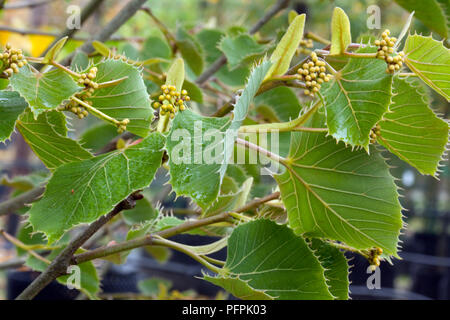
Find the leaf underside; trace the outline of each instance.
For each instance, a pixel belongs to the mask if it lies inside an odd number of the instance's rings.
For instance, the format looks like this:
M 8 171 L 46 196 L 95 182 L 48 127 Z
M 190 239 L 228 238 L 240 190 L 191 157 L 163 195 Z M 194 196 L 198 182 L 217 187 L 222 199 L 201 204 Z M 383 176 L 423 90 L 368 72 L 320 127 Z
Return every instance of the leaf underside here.
M 323 85 L 321 92 L 324 96 L 326 109 L 327 125 L 329 129 L 329 133 L 339 141 L 342 141 L 353 146 L 361 146 L 368 149 L 370 131 L 381 118 L 386 111 L 391 100 L 391 89 L 392 75 L 385 73 L 386 63 L 377 59 L 350 59 L 347 65 L 335 76 L 333 80 Z M 372 53 L 376 51 L 376 47 L 368 47 L 358 50 L 358 53 Z
M 361 249 L 376 247 L 382 248 L 386 254 L 397 256 L 398 237 L 402 226 L 401 213 L 401 207 L 398 200 L 397 188 L 384 160 L 375 148 L 370 148 L 370 155 L 361 150 L 353 152 L 342 143 L 337 144 L 335 140 L 322 133 L 303 132 L 292 134 L 290 154 L 286 161 L 286 171 L 275 178 L 280 188 L 282 198 L 288 213 L 289 223 L 296 233 L 310 237 L 325 238 L 341 241 L 354 248 Z M 320 127 L 323 123 L 319 113 L 312 119 L 312 127 Z
M 381 128 L 381 134 L 378 138 L 378 142 L 388 149 L 391 152 L 417 169 L 423 174 L 435 175 L 439 164 L 448 142 L 449 126 L 447 122 L 437 117 L 429 107 L 426 98 L 425 93 L 418 80 L 403 80 L 396 78 L 393 84 L 394 96 L 388 112 L 383 116 L 383 120 L 379 123 Z
M 260 219 L 238 226 L 233 232 L 228 241 L 228 250 L 226 263 L 224 267 L 224 274 L 216 277 L 205 276 L 204 279 L 224 288 L 235 296 L 242 299 L 293 299 L 297 300 L 306 299 L 333 299 L 325 283 L 324 270 L 315 256 L 304 240 L 296 235 L 286 225 L 279 225 L 269 220 Z
M 52 171 L 64 164 L 88 159 L 92 158 L 92 154 L 80 146 L 78 142 L 67 137 L 67 132 L 65 115 L 58 111 L 52 111 L 41 113 L 36 120 L 29 109 L 22 114 L 17 122 L 16 126 L 29 146 L 33 149 L 34 153 L 38 156 L 48 169 Z
M 411 35 L 407 38 L 404 49 L 406 65 L 428 85 L 450 102 L 450 82 L 449 78 L 450 70 L 450 49 L 445 48 L 442 42 L 429 37 L 425 37 L 418 35 Z

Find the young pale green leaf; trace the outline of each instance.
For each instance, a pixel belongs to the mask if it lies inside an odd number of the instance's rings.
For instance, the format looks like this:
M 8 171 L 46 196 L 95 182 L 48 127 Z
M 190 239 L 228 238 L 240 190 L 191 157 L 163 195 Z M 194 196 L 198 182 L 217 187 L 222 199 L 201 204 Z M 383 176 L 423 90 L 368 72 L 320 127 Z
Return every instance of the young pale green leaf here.
M 9 139 L 14 129 L 16 121 L 21 113 L 26 109 L 28 105 L 26 101 L 16 92 L 8 91 L 0 91 L 0 143 L 4 142 L 5 140 Z
M 83 148 L 78 142 L 67 137 L 66 120 L 64 114 L 58 111 L 50 111 L 42 113 L 35 119 L 31 111 L 28 108 L 20 117 L 16 124 L 16 128 L 22 135 L 25 140 L 48 169 L 52 171 L 64 164 L 88 159 L 92 158 L 92 154 Z
M 321 92 L 324 96 L 327 121 L 329 132 L 336 140 L 345 142 L 354 146 L 361 146 L 368 149 L 370 131 L 381 118 L 386 111 L 391 100 L 391 89 L 392 75 L 386 73 L 386 63 L 377 59 L 356 59 L 354 58 L 349 60 L 348 64 L 336 74 L 332 81 L 325 83 L 322 87 Z M 368 47 L 357 50 L 360 53 L 371 53 L 376 52 L 376 47 Z
M 85 70 L 88 68 L 89 64 L 89 58 L 87 54 L 83 52 L 76 52 L 71 62 L 70 69 L 73 70 L 78 71 Z
M 243 64 L 252 62 L 259 57 L 261 57 L 266 49 L 265 46 L 257 43 L 256 40 L 247 34 L 240 34 L 235 37 L 227 36 L 223 37 L 219 45 L 219 49 L 224 53 L 227 58 L 227 62 L 229 70 L 233 70 Z
M 250 104 L 252 101 L 265 77 L 271 67 L 272 63 L 269 61 L 264 61 L 253 69 L 245 87 L 241 95 L 238 99 L 234 107 L 233 114 L 233 118 L 230 126 L 226 133 L 224 148 L 224 153 L 223 162 L 220 169 L 220 179 L 222 180 L 226 172 L 228 164 L 233 152 L 234 144 L 236 140 L 238 131 L 247 115 Z
M 298 15 L 298 13 L 294 10 L 290 10 L 288 14 L 288 22 L 290 25 L 293 21 Z
M 148 186 L 152 180 L 156 171 L 160 167 L 165 139 L 160 133 L 152 133 L 139 144 L 90 159 L 61 166 L 55 171 L 46 188 L 43 198 L 34 204 L 29 212 L 31 225 L 35 231 L 44 232 L 51 243 L 58 239 L 68 230 L 74 226 L 83 223 L 89 223 L 112 210 L 114 206 L 130 194 L 135 191 Z
M 183 59 L 179 58 L 176 58 L 167 73 L 166 84 L 167 85 L 174 85 L 177 89 L 177 91 L 181 91 L 185 78 L 185 72 L 184 63 Z
M 343 142 L 336 144 L 335 140 L 324 133 L 304 132 L 300 133 L 296 132 L 291 134 L 291 149 L 288 157 L 285 162 L 286 171 L 275 178 L 280 188 L 282 200 L 287 208 L 289 223 L 296 233 L 311 237 L 326 238 L 343 242 L 352 247 L 359 249 L 378 247 L 382 248 L 386 254 L 397 256 L 398 236 L 402 227 L 401 212 L 396 185 L 383 158 L 375 148 L 370 148 L 370 155 L 361 150 L 352 152 L 351 148 L 347 148 Z M 320 127 L 324 124 L 320 114 L 316 114 L 309 127 Z
M 238 298 L 243 299 L 253 299 L 258 298 L 286 300 L 319 299 L 333 299 L 327 287 L 324 275 L 324 270 L 316 257 L 303 239 L 297 236 L 285 225 L 279 225 L 270 220 L 260 219 L 238 226 L 232 233 L 228 241 L 228 250 L 226 263 L 221 273 L 216 277 L 204 276 L 204 279 L 222 287 Z
M 328 285 L 328 289 L 335 298 L 339 300 L 349 300 L 349 268 L 346 257 L 344 255 L 340 250 L 321 240 L 317 239 L 312 239 L 309 245 L 325 270 L 324 274 Z
M 21 68 L 20 67 L 20 72 L 13 75 L 10 80 L 10 83 L 13 89 L 19 93 L 28 103 L 35 117 L 36 117 L 41 113 L 55 108 L 62 104 L 63 101 L 68 99 L 75 93 L 81 90 L 80 88 L 70 75 L 59 69 L 54 69 L 50 71 L 43 73 L 32 71 L 30 67 L 27 65 Z
M 300 15 L 296 16 L 290 24 L 286 32 L 278 44 L 270 59 L 271 62 L 273 63 L 265 78 L 267 79 L 273 76 L 282 75 L 288 70 L 292 59 L 303 37 L 304 26 L 306 17 L 305 13 Z
M 78 290 L 84 293 L 88 298 L 94 300 L 99 298 L 97 296 L 100 290 L 100 281 L 95 267 L 91 261 L 90 261 L 79 264 L 68 270 L 69 275 L 62 276 L 57 278 L 57 281 L 61 284 L 66 286 L 69 284 L 75 284 L 73 280 L 73 275 L 70 281 L 71 275 L 78 272 L 77 267 L 79 268 L 79 277 L 80 281 Z M 43 272 L 48 268 L 48 265 L 42 261 L 30 255 L 27 260 L 25 264 L 33 270 Z M 53 259 L 65 248 L 62 245 L 60 248 L 53 250 L 47 258 L 51 261 Z M 81 253 L 85 250 L 80 249 L 75 253 Z
M 93 41 L 92 44 L 93 48 L 100 54 L 105 57 L 110 57 L 111 55 L 109 48 L 103 43 L 98 41 Z
M 128 118 L 130 122 L 127 126 L 127 131 L 143 137 L 147 136 L 150 130 L 150 125 L 153 115 L 152 109 L 150 105 L 150 98 L 148 94 L 140 71 L 134 66 L 120 60 L 116 60 L 108 59 L 97 64 L 98 71 L 95 80 L 98 83 L 106 82 L 126 77 L 126 79 L 113 86 L 96 89 L 89 100 L 93 102 L 92 106 L 111 117 L 120 120 Z
M 401 0 L 395 0 L 395 2 L 405 9 L 410 12 L 415 12 L 415 17 L 420 20 L 423 24 L 433 31 L 437 32 L 441 37 L 446 38 L 448 37 L 448 26 L 447 28 L 448 18 L 445 12 L 442 7 L 445 2 L 441 4 L 435 0 L 423 0 L 419 1 Z M 447 1 L 447 6 L 449 6 Z
M 45 55 L 43 61 L 44 64 L 48 64 L 55 60 L 68 39 L 68 36 L 66 36 L 57 41 L 48 51 Z
M 383 120 L 379 122 L 381 129 L 381 133 L 377 138 L 378 142 L 400 158 L 419 170 L 423 174 L 435 175 L 439 164 L 448 142 L 449 126 L 447 122 L 437 117 L 428 106 L 426 94 L 420 84 L 417 80 L 403 80 L 396 77 L 393 84 L 394 95 L 392 104 L 389 107 L 389 111 L 383 116 Z
M 450 49 L 444 47 L 443 42 L 434 40 L 432 37 L 425 37 L 418 35 L 409 35 L 406 41 L 404 49 L 405 55 L 405 64 L 428 85 L 450 102 L 450 82 L 449 78 L 450 70 Z
M 331 24 L 331 42 L 330 55 L 338 55 L 344 53 L 348 45 L 352 42 L 350 28 L 350 22 L 348 17 L 344 11 L 340 8 L 336 7 L 333 12 Z
M 169 155 L 169 162 L 171 181 L 172 186 L 177 195 L 186 195 L 192 198 L 199 205 L 203 208 L 208 207 L 217 197 L 219 193 L 221 182 L 221 178 L 219 172 L 223 158 L 224 133 L 228 128 L 230 124 L 230 118 L 212 118 L 200 116 L 188 110 L 178 113 L 173 122 L 167 141 L 167 147 Z M 218 134 L 209 136 L 207 131 Z

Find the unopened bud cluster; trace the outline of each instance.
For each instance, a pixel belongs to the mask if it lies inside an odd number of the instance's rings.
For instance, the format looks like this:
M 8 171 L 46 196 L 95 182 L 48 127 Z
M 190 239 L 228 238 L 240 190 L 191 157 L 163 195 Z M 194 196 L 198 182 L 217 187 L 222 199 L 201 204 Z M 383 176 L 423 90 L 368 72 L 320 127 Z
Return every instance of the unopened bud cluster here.
M 190 100 L 190 96 L 189 98 L 187 90 L 182 90 L 181 93 L 177 91 L 175 86 L 171 85 L 162 85 L 161 88 L 162 94 L 159 96 L 158 101 L 153 103 L 152 105 L 154 109 L 161 108 L 160 113 L 163 116 L 167 114 L 173 119 L 177 111 L 184 111 L 186 108 L 185 102 Z
M 383 252 L 383 250 L 382 249 L 378 247 L 370 250 L 368 259 L 371 266 L 376 266 L 376 267 L 380 266 L 380 261 L 379 256 L 381 256 Z
M 319 91 L 323 82 L 327 82 L 331 79 L 332 75 L 326 73 L 326 65 L 324 61 L 318 58 L 314 51 L 311 55 L 311 60 L 303 64 L 302 67 L 297 70 L 298 75 L 298 79 L 304 81 L 307 88 L 304 90 L 304 94 L 308 95 L 313 97 L 315 93 Z
M 0 53 L 0 59 L 3 63 L 4 72 L 8 78 L 14 73 L 18 73 L 20 68 L 27 64 L 27 62 L 23 54 L 21 49 L 16 49 L 12 48 L 11 44 L 7 43 L 3 52 L 4 53 Z
M 75 114 L 79 119 L 83 119 L 83 118 L 88 116 L 88 111 L 81 105 L 77 102 L 72 100 L 65 106 L 65 109 Z M 92 102 L 90 101 L 83 101 L 86 103 L 90 105 L 92 105 Z M 82 98 L 79 95 L 81 94 L 75 94 L 78 98 Z
M 403 52 L 399 52 L 399 54 L 395 56 L 391 56 L 394 52 L 394 47 L 397 40 L 395 37 L 389 37 L 390 32 L 387 28 L 382 34 L 382 40 L 376 40 L 374 45 L 378 46 L 377 58 L 385 60 L 388 65 L 386 72 L 388 73 L 392 73 L 401 68 L 403 64 L 404 54 Z
M 379 124 L 378 124 L 373 128 L 371 129 L 370 136 L 370 143 L 372 143 L 372 144 L 376 142 L 377 138 L 381 133 L 381 128 Z
M 98 83 L 92 80 L 96 79 L 97 71 L 98 71 L 97 67 L 93 67 L 89 69 L 88 73 L 85 73 L 81 74 L 79 80 L 78 78 L 78 83 L 85 86 L 86 90 L 85 94 L 89 97 L 91 96 L 94 91 L 94 90 L 98 88 Z

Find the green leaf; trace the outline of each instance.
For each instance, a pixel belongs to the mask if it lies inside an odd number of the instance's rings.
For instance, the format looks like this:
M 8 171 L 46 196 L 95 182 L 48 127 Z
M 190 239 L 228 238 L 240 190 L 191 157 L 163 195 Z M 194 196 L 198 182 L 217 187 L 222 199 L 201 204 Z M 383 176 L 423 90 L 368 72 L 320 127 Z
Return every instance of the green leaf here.
M 136 202 L 136 206 L 132 209 L 121 212 L 125 222 L 129 225 L 133 225 L 142 223 L 156 219 L 158 216 L 158 210 L 155 209 L 147 198 L 144 198 Z
M 16 121 L 21 113 L 26 109 L 28 105 L 24 99 L 16 92 L 6 91 L 0 91 L 0 143 L 4 142 L 5 140 L 9 139 L 14 129 Z
M 314 254 L 318 259 L 325 271 L 325 276 L 329 290 L 334 297 L 339 300 L 348 300 L 349 296 L 349 281 L 348 277 L 349 273 L 349 268 L 346 257 L 344 255 L 340 250 L 321 240 L 317 239 L 312 239 L 309 245 L 314 252 Z
M 89 223 L 112 210 L 114 206 L 133 192 L 149 185 L 161 163 L 165 137 L 158 133 L 153 133 L 139 143 L 126 149 L 118 150 L 84 161 L 63 165 L 55 171 L 46 188 L 43 198 L 34 204 L 29 212 L 30 216 L 30 221 L 35 231 L 44 232 L 51 243 L 58 239 L 68 230 L 74 226 L 83 223 Z
M 197 39 L 190 35 L 187 31 L 182 28 L 178 28 L 176 36 L 177 37 L 176 44 L 187 64 L 196 75 L 201 74 L 204 66 L 204 62 L 203 51 L 201 45 L 197 41 Z
M 191 100 L 199 103 L 203 103 L 203 94 L 200 88 L 194 83 L 187 80 L 184 80 L 182 89 L 183 89 L 187 90 Z
M 391 88 L 392 76 L 385 72 L 386 66 L 385 62 L 378 59 L 358 59 L 354 58 L 349 60 L 348 64 L 340 71 L 335 76 L 332 81 L 323 84 L 321 92 L 324 96 L 326 109 L 327 123 L 330 134 L 339 141 L 343 141 L 354 146 L 361 146 L 368 149 L 370 131 L 381 118 L 386 111 L 391 100 Z M 376 47 L 368 47 L 356 51 L 359 53 L 369 53 L 376 52 Z
M 223 134 L 230 124 L 230 118 L 214 118 L 204 117 L 187 110 L 177 114 L 172 124 L 167 141 L 167 148 L 169 156 L 169 163 L 171 180 L 170 181 L 175 192 L 179 195 L 186 195 L 192 198 L 197 204 L 203 208 L 208 207 L 217 197 L 220 189 L 221 179 L 219 171 L 224 156 L 220 152 L 223 148 Z M 214 133 L 218 133 L 218 136 L 210 136 L 209 138 L 204 134 L 209 130 L 215 130 Z M 216 159 L 205 161 L 204 157 L 211 154 Z M 219 153 L 213 152 L 217 149 Z
M 242 64 L 250 63 L 254 60 L 262 55 L 266 49 L 265 46 L 257 43 L 254 38 L 253 38 L 247 34 L 239 34 L 238 36 L 234 37 L 227 36 L 223 37 L 219 44 L 219 49 L 224 53 L 227 58 L 227 62 L 229 70 L 233 70 Z
M 222 180 L 226 172 L 228 164 L 233 152 L 234 144 L 236 140 L 238 131 L 242 124 L 242 123 L 247 116 L 249 107 L 263 80 L 271 67 L 272 63 L 269 61 L 264 61 L 253 69 L 245 87 L 242 93 L 235 104 L 233 111 L 233 116 L 231 124 L 226 134 L 224 146 L 224 153 L 223 162 L 220 168 L 220 178 Z
M 295 17 L 295 18 L 289 26 L 286 32 L 278 44 L 270 59 L 273 64 L 272 65 L 266 76 L 266 79 L 273 76 L 282 75 L 288 70 L 292 59 L 303 37 L 304 26 L 306 17 L 306 14 L 302 14 Z
M 377 137 L 378 142 L 400 158 L 419 170 L 423 174 L 435 175 L 440 161 L 448 142 L 449 126 L 447 122 L 437 117 L 428 106 L 428 99 L 423 89 L 417 80 L 403 80 L 396 77 L 393 84 L 394 95 L 392 104 L 389 107 L 389 111 L 383 116 L 383 120 L 379 124 L 381 128 L 381 134 Z
M 286 122 L 298 118 L 299 115 L 302 108 L 300 104 L 296 95 L 291 88 L 280 86 L 265 92 L 255 97 L 255 104 L 257 107 L 257 111 L 263 115 L 264 115 L 264 107 L 268 107 L 272 111 L 274 118 L 270 118 L 271 122 Z
M 75 162 L 92 158 L 92 154 L 80 146 L 78 142 L 67 137 L 66 120 L 64 114 L 58 111 L 51 111 L 42 113 L 35 120 L 31 111 L 28 108 L 20 117 L 15 126 L 28 144 L 49 170 L 54 170 L 65 163 Z
M 79 267 L 80 283 L 80 287 L 76 289 L 78 289 L 85 294 L 88 298 L 93 300 L 97 299 L 97 295 L 100 290 L 100 283 L 96 268 L 91 261 L 88 261 L 72 267 L 71 274 L 64 276 L 58 277 L 57 281 L 63 285 L 67 286 L 68 283 L 73 284 L 73 282 L 68 280 L 70 276 L 76 272 L 74 269 Z M 48 265 L 43 262 L 30 255 L 25 264 L 33 270 L 43 272 L 47 269 Z M 65 248 L 62 245 L 60 248 L 53 250 L 47 258 L 51 261 Z M 84 250 L 80 249 L 75 253 L 80 253 L 84 252 Z
M 81 90 L 80 88 L 70 75 L 59 69 L 54 69 L 50 71 L 43 73 L 32 71 L 29 65 L 20 68 L 20 72 L 13 75 L 10 80 L 10 83 L 13 89 L 19 93 L 28 103 L 35 117 L 36 117 L 41 113 L 55 108 L 62 104 L 63 101 L 68 99 L 75 93 Z
M 102 122 L 98 124 L 88 128 L 84 131 L 80 137 L 79 142 L 83 147 L 90 150 L 97 151 L 104 147 L 106 145 L 113 139 L 118 135 L 116 127 L 112 125 L 107 123 Z
M 448 76 L 450 73 L 450 49 L 444 47 L 443 42 L 437 41 L 430 37 L 425 37 L 418 35 L 409 35 L 406 41 L 404 49 L 405 55 L 405 62 L 408 67 L 421 78 L 424 82 L 449 101 L 450 101 L 450 81 Z
M 446 5 L 444 3 L 440 4 L 438 1 L 434 0 L 408 1 L 410 0 L 395 0 L 395 2 L 405 9 L 410 12 L 415 12 L 415 17 L 421 21 L 426 26 L 433 31 L 437 32 L 442 38 L 447 38 L 448 34 L 448 30 L 447 23 L 448 19 L 445 12 L 442 7 Z M 447 4 L 448 7 L 448 1 Z
M 324 275 L 324 270 L 315 256 L 304 240 L 296 235 L 286 225 L 279 225 L 269 220 L 260 219 L 238 226 L 233 232 L 228 241 L 228 250 L 226 263 L 221 274 L 216 277 L 204 276 L 204 279 L 222 287 L 238 298 L 245 299 L 279 299 L 284 300 L 311 299 L 333 299 L 327 288 Z
M 122 120 L 127 118 L 131 121 L 127 126 L 127 131 L 143 137 L 147 136 L 150 130 L 150 125 L 153 115 L 150 98 L 148 94 L 140 71 L 134 66 L 120 60 L 116 60 L 108 59 L 97 64 L 98 71 L 95 81 L 99 83 L 105 82 L 127 77 L 125 80 L 114 86 L 97 89 L 89 100 L 93 102 L 93 107 L 110 116 L 118 120 Z
M 73 58 L 72 59 L 70 68 L 73 70 L 78 71 L 85 70 L 88 68 L 89 64 L 89 59 L 87 55 L 83 52 L 76 52 Z
M 374 148 L 370 148 L 370 156 L 362 150 L 352 152 L 344 143 L 338 143 L 332 138 L 323 133 L 304 132 L 300 133 L 296 132 L 291 134 L 291 149 L 288 157 L 285 161 L 286 171 L 275 178 L 280 188 L 282 200 L 287 208 L 289 223 L 296 233 L 311 237 L 326 238 L 343 242 L 357 249 L 366 249 L 379 246 L 387 254 L 397 256 L 398 237 L 402 226 L 401 213 L 401 207 L 398 200 L 397 188 L 386 164 L 379 152 Z M 324 123 L 318 113 L 312 120 L 311 127 L 319 127 Z
M 44 64 L 48 64 L 55 60 L 66 42 L 68 38 L 68 36 L 66 36 L 57 41 L 48 51 L 45 55 L 43 61 Z
M 344 11 L 340 8 L 336 7 L 333 12 L 331 24 L 331 31 L 332 35 L 331 42 L 330 55 L 338 55 L 344 53 L 348 45 L 352 42 L 350 28 L 350 22 L 348 17 Z
M 18 240 L 19 240 L 24 244 L 28 246 L 39 245 L 44 245 L 47 243 L 44 236 L 42 234 L 38 233 L 33 233 L 32 227 L 29 225 L 22 225 L 18 232 L 16 236 Z M 21 256 L 26 255 L 27 251 L 19 247 L 16 247 L 17 253 L 17 255 Z

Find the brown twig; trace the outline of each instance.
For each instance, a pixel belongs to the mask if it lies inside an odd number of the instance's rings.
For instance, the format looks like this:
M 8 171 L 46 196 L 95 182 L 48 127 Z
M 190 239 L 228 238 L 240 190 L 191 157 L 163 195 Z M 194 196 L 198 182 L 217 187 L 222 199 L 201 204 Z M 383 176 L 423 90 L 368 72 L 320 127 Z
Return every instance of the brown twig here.
M 114 207 L 114 209 L 107 214 L 101 217 L 89 225 L 84 231 L 79 234 L 72 240 L 69 243 L 55 258 L 50 264 L 48 268 L 35 279 L 16 299 L 19 300 L 28 300 L 32 299 L 43 289 L 50 283 L 57 278 L 67 273 L 67 269 L 70 265 L 71 260 L 75 252 L 93 235 L 104 225 L 120 212 L 126 210 L 134 208 L 137 199 L 141 199 L 143 196 L 137 193 L 133 193 Z

